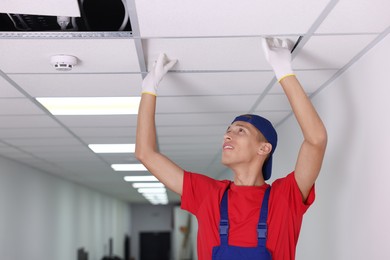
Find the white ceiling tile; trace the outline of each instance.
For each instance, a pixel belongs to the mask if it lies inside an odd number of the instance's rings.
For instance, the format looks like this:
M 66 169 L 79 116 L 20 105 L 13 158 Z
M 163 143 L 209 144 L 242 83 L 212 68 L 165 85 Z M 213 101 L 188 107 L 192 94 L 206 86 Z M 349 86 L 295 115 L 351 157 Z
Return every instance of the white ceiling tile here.
M 218 135 L 225 133 L 227 126 L 221 125 L 223 126 L 220 125 L 216 126 L 176 126 L 172 127 L 168 126 L 161 126 L 157 127 L 157 132 L 158 136 L 162 137 L 163 136 L 185 136 L 190 137 L 195 135 L 199 136 L 203 136 Z M 232 118 L 231 121 L 233 120 Z
M 235 35 L 269 35 L 277 33 L 280 34 L 302 34 L 308 31 L 310 27 L 328 3 L 330 0 L 308 1 L 301 0 L 293 1 L 276 0 L 272 1 L 261 0 L 237 1 L 215 0 L 211 1 L 207 0 L 189 1 L 171 0 L 155 1 L 135 0 L 141 35 L 143 37 L 182 36 L 212 36 Z
M 258 97 L 255 95 L 244 95 L 240 96 L 192 96 L 184 98 L 178 97 L 159 97 L 157 108 L 157 113 L 206 113 L 221 112 L 244 111 L 248 111 L 254 103 Z M 189 117 L 192 115 L 188 115 Z
M 206 153 L 210 155 L 211 154 L 217 153 L 221 148 L 223 140 L 223 136 L 221 135 L 219 142 L 220 143 L 216 142 L 208 144 L 199 144 L 195 143 L 189 144 L 163 144 L 159 146 L 160 151 L 165 154 L 170 155 L 168 154 L 173 154 L 175 157 L 179 151 L 180 152 L 179 156 L 181 156 L 181 153 L 202 153 L 200 154 Z M 217 140 L 219 139 L 214 138 Z M 170 158 L 173 159 L 175 158 Z
M 256 110 L 252 113 L 257 114 L 267 119 L 275 126 L 288 115 L 290 114 L 290 110 L 282 111 L 268 111 L 260 110 Z M 260 109 L 262 106 L 263 105 L 260 105 Z
M 42 115 L 17 116 L 1 116 L 0 114 L 0 120 L 2 123 L 0 124 L 0 128 L 36 128 L 55 127 L 59 127 L 59 124 L 54 120 L 48 116 Z
M 0 99 L 0 115 L 35 115 L 44 114 L 44 111 L 28 99 L 26 98 L 2 98 L 4 99 Z
M 159 136 L 158 140 L 161 145 L 165 144 L 169 145 L 180 144 L 185 145 L 200 144 L 198 145 L 205 144 L 221 144 L 222 142 L 222 137 L 224 133 L 222 131 L 219 136 L 215 135 L 211 136 L 199 136 L 195 135 L 190 137 L 186 136 Z
M 24 74 L 9 75 L 17 84 L 33 97 L 101 97 L 140 96 L 142 80 L 141 74 Z
M 24 95 L 22 94 L 6 80 L 2 77 L 0 77 L 0 98 L 3 97 L 24 97 Z
M 76 153 L 67 153 L 63 154 L 59 153 L 44 153 L 39 156 L 47 161 L 57 164 L 61 162 L 73 165 L 63 166 L 61 166 L 70 171 L 74 171 L 73 163 L 81 162 L 90 163 L 95 163 L 101 160 L 94 154 L 80 153 L 82 154 Z M 90 167 L 91 172 L 94 167 Z
M 0 128 L 0 138 L 40 138 L 44 137 L 48 138 L 55 137 L 69 137 L 71 136 L 69 132 L 62 128 Z
M 162 150 L 166 156 L 167 156 L 172 159 L 177 160 L 181 159 L 179 160 L 191 159 L 191 157 L 202 158 L 206 161 L 207 160 L 208 161 L 212 159 L 212 156 L 221 151 L 222 141 L 222 135 L 219 140 L 220 140 L 219 144 L 207 145 L 185 145 L 187 146 L 173 145 L 172 147 L 169 145 L 162 145 Z
M 338 1 L 336 6 L 323 22 L 317 30 L 316 33 L 344 33 L 348 34 L 355 33 L 379 33 L 385 30 L 390 24 L 390 1 L 386 0 L 374 0 L 366 1 L 346 0 Z
M 193 95 L 234 95 L 257 94 L 262 93 L 274 76 L 273 72 L 235 72 L 231 73 L 225 72 L 221 72 L 217 73 L 169 73 L 161 83 L 158 92 L 159 96 Z
M 55 116 L 63 123 L 69 127 L 128 127 L 135 126 L 137 121 L 137 115 L 112 115 L 102 116 L 96 115 L 94 116 Z
M 23 151 L 40 154 L 51 153 L 57 153 L 55 152 L 64 153 L 70 153 L 74 152 L 79 153 L 89 153 L 93 154 L 93 152 L 86 146 L 85 146 L 81 144 L 77 145 L 62 145 L 60 150 L 57 146 L 49 145 L 48 147 L 47 145 L 41 146 L 43 145 L 31 146 L 23 146 Z
M 265 59 L 262 48 L 260 37 L 238 37 L 234 38 L 185 38 L 163 39 L 148 39 L 143 41 L 143 45 L 148 68 L 149 72 L 152 67 L 159 54 L 163 52 L 167 54 L 168 58 L 179 60 L 172 70 L 271 70 L 271 68 Z M 295 41 L 298 37 L 294 37 L 290 40 Z
M 140 72 L 137 53 L 135 47 L 134 40 L 130 39 L 106 39 L 52 39 L 48 40 L 36 39 L 0 39 L 0 49 L 5 49 L 8 51 L 3 54 L 0 63 L 0 68 L 6 73 L 58 73 L 50 63 L 51 56 L 62 54 L 71 55 L 78 58 L 78 64 L 72 68 L 72 73 L 107 73 Z
M 211 112 L 207 113 L 185 114 L 160 114 L 156 115 L 156 120 L 157 130 L 161 126 L 195 126 L 199 127 L 208 126 L 224 126 L 227 128 L 234 119 L 238 115 L 246 113 L 248 111 L 233 111 L 235 112 L 215 113 Z
M 316 91 L 319 87 L 334 75 L 337 71 L 338 70 L 314 70 L 300 71 L 296 70 L 295 72 L 298 79 L 304 89 L 306 93 L 312 93 Z M 277 81 L 271 89 L 269 93 L 284 93 L 283 89 L 282 88 L 278 82 Z
M 21 147 L 34 146 L 57 146 L 59 147 L 69 145 L 80 145 L 80 143 L 77 139 L 71 138 L 38 138 L 28 139 L 22 138 L 24 139 L 3 139 L 3 140 L 12 145 Z
M 17 149 L 12 147 L 6 146 L 8 147 L 0 147 L 0 155 L 2 155 L 9 158 L 15 158 L 13 159 L 24 158 L 33 158 L 32 155 Z
M 124 153 L 122 154 L 100 154 L 101 157 L 105 159 L 104 160 L 110 163 L 110 164 L 127 163 L 125 164 L 132 163 L 138 163 L 140 162 L 136 159 L 135 158 L 134 154 Z
M 96 143 L 103 144 L 118 144 L 131 143 L 135 143 L 135 136 L 133 137 L 119 137 L 112 135 L 114 136 L 96 137 L 83 137 L 82 139 L 85 143 L 90 144 L 98 144 Z
M 29 14 L 40 15 L 63 16 L 80 17 L 80 12 L 78 2 L 77 0 L 58 0 L 54 1 L 50 0 L 36 0 L 32 1 L 24 0 L 2 0 L 0 3 L 0 12 L 3 13 Z
M 73 127 L 69 129 L 77 135 L 81 137 L 104 137 L 115 136 L 119 137 L 128 136 L 135 136 L 136 128 L 137 127 L 82 127 L 84 128 L 77 127 Z
M 60 150 L 55 151 L 57 152 L 36 152 L 34 153 L 36 156 L 49 161 L 81 161 L 92 160 L 96 160 L 96 155 L 92 154 L 93 153 L 79 152 L 74 151 L 72 152 L 64 152 Z
M 291 108 L 287 98 L 284 94 L 269 94 L 264 98 L 256 109 L 256 111 L 280 111 L 284 112 L 287 110 L 291 110 Z
M 106 163 L 100 160 L 96 157 L 94 162 L 92 165 L 91 162 L 85 161 L 73 161 L 72 163 L 68 163 L 70 162 L 65 160 L 63 161 L 58 161 L 55 163 L 59 166 L 69 170 L 70 171 L 78 173 L 80 175 L 89 174 L 87 173 L 92 173 L 96 175 L 102 173 L 106 173 L 115 174 L 110 166 Z
M 372 41 L 377 35 L 338 35 L 328 36 L 323 35 L 321 36 L 312 36 L 295 58 L 292 63 L 294 69 L 337 69 L 343 67 L 348 62 L 360 51 Z
M 57 165 L 55 163 L 44 161 L 41 159 L 31 160 L 27 159 L 23 159 L 23 163 L 25 163 L 35 168 L 48 173 L 51 174 L 60 176 L 61 178 L 70 180 L 69 176 L 71 175 L 75 175 L 75 173 L 73 173 L 64 168 Z M 75 181 L 77 180 L 72 180 Z

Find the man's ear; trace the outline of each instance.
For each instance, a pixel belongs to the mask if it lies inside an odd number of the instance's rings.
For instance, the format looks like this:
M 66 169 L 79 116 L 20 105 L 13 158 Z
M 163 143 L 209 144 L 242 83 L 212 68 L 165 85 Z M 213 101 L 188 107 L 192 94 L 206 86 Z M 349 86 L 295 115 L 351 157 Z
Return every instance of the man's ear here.
M 262 142 L 259 147 L 258 152 L 259 155 L 268 155 L 272 150 L 272 146 L 271 144 L 266 142 Z

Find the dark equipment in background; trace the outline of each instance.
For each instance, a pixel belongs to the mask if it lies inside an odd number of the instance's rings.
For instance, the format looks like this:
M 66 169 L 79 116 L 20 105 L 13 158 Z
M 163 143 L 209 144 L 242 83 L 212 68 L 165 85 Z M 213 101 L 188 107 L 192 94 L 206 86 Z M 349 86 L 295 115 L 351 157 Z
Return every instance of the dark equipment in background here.
M 23 32 L 36 31 L 44 32 L 45 31 L 79 31 L 83 32 L 90 31 L 130 31 L 132 30 L 125 0 L 78 0 L 80 9 L 81 17 L 69 17 L 66 25 L 62 29 L 59 23 L 57 16 L 32 15 L 26 14 L 14 14 L 0 13 L 0 31 L 19 31 Z
M 77 251 L 77 260 L 88 260 L 88 252 L 86 252 L 84 248 L 79 248 Z
M 104 260 L 122 260 L 122 258 L 113 255 L 113 238 L 110 238 L 109 241 L 109 255 L 107 256 L 105 256 L 101 259 Z

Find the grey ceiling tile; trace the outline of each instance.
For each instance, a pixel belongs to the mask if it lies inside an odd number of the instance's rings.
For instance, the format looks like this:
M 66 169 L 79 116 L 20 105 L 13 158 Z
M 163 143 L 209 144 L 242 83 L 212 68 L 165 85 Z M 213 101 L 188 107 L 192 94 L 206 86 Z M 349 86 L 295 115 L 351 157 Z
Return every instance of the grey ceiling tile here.
M 136 125 L 136 121 L 137 119 L 136 115 L 94 115 L 92 116 L 56 116 L 58 119 L 68 127 L 131 127 Z
M 135 125 L 134 127 L 71 127 L 70 130 L 77 135 L 81 137 L 110 137 L 114 136 L 119 137 L 126 137 L 130 136 L 135 137 L 136 129 Z
M 23 146 L 22 148 L 24 151 L 36 154 L 55 153 L 62 154 L 75 152 L 76 153 L 92 153 L 92 151 L 84 145 L 80 144 L 81 145 L 62 145 L 59 150 L 59 146 L 51 146 L 53 145 L 47 146 L 38 145 L 36 146 Z
M 31 154 L 27 153 L 12 147 L 0 147 L 0 155 L 4 156 L 8 158 L 12 158 L 17 160 L 22 159 L 29 159 L 34 158 Z
M 77 139 L 73 138 L 23 138 L 21 139 L 3 139 L 3 140 L 12 145 L 21 147 L 34 146 L 57 146 L 59 147 L 69 145 L 80 145 L 80 143 Z
M 0 99 L 0 115 L 37 115 L 44 114 L 45 112 L 35 104 L 28 99 L 26 98 L 12 98 L 8 99 L 6 98 L 2 98 L 4 99 Z
M 82 139 L 85 143 L 90 144 L 120 144 L 131 143 L 135 143 L 135 136 L 131 137 L 130 136 L 128 137 L 124 136 L 118 137 L 114 135 L 110 136 L 100 137 L 83 137 Z
M 125 164 L 140 163 L 135 157 L 135 155 L 131 153 L 126 153 L 110 154 L 106 154 L 100 154 L 100 155 L 103 159 L 111 164 Z
M 7 97 L 24 97 L 21 93 L 4 78 L 2 77 L 0 77 L 0 98 Z
M 34 128 L 59 127 L 60 125 L 54 120 L 48 116 L 42 115 L 17 116 L 1 116 L 0 114 L 0 119 L 2 123 L 0 124 L 0 128 Z
M 49 128 L 0 128 L 0 138 L 40 138 L 47 137 L 45 138 L 58 137 L 71 137 L 70 133 L 64 129 L 59 127 L 53 128 L 47 127 Z

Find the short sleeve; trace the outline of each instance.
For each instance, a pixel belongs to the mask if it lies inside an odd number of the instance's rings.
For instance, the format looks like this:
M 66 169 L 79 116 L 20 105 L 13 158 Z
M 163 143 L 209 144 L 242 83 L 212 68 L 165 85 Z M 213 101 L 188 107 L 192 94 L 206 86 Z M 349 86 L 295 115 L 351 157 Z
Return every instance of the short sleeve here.
M 211 194 L 215 191 L 228 186 L 229 182 L 227 181 L 218 181 L 211 178 L 207 176 L 201 174 L 184 171 L 184 176 L 182 193 L 181 202 L 181 208 L 188 211 L 196 216 L 200 206 L 201 206 L 205 198 Z

